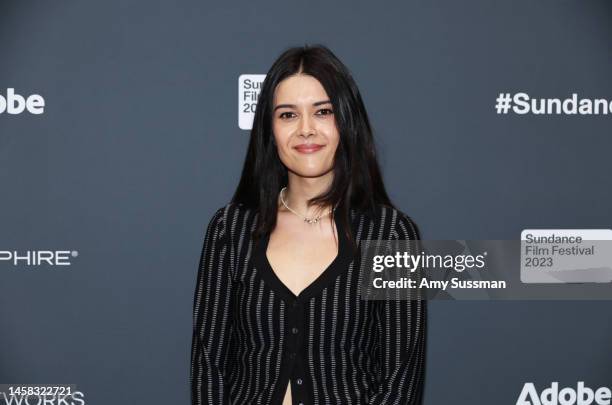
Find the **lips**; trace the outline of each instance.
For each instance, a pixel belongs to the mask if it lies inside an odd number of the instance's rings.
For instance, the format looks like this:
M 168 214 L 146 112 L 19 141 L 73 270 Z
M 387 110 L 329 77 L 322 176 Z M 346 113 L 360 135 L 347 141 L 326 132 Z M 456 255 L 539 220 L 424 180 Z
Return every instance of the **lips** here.
M 324 147 L 326 145 L 312 144 L 302 144 L 294 147 L 294 149 L 300 153 L 313 153 L 318 151 Z

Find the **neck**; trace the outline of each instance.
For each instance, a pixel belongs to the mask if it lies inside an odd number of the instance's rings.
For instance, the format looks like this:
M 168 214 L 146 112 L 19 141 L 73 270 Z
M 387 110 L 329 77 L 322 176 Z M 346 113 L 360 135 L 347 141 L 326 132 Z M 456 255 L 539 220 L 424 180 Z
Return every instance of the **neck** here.
M 322 176 L 310 178 L 298 176 L 290 172 L 288 178 L 288 183 L 287 188 L 284 193 L 284 199 L 288 206 L 295 211 L 307 217 L 319 215 L 326 213 L 332 206 L 308 206 L 307 201 L 325 192 L 330 185 L 333 178 L 332 172 Z M 284 208 L 281 202 L 281 207 Z

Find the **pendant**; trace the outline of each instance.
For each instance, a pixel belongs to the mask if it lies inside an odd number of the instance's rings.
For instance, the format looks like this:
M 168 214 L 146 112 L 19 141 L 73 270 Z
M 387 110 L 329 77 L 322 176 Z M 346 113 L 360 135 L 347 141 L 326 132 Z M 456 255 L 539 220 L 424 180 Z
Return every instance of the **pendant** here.
M 304 221 L 308 223 L 309 224 L 316 224 L 318 222 L 319 218 L 319 217 L 311 219 L 309 218 L 304 218 Z

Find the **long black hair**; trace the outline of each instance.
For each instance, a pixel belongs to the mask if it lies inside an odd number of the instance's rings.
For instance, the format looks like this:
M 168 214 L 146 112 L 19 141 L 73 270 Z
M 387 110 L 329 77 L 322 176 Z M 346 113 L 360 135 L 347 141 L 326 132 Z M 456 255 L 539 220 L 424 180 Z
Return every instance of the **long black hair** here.
M 276 225 L 278 196 L 281 188 L 287 185 L 288 179 L 287 169 L 279 158 L 272 128 L 272 116 L 274 93 L 279 83 L 286 78 L 297 73 L 307 74 L 317 79 L 325 90 L 332 104 L 340 139 L 334 158 L 333 181 L 326 192 L 308 201 L 308 205 L 329 205 L 337 207 L 334 213 L 343 224 L 350 224 L 350 208 L 374 217 L 377 203 L 393 207 L 384 186 L 376 154 L 372 131 L 364 104 L 356 84 L 346 66 L 323 44 L 287 48 L 277 59 L 267 73 L 261 89 L 257 104 L 247 152 L 240 180 L 232 201 L 257 210 L 259 214 L 258 223 L 253 235 L 255 239 L 270 233 Z M 345 226 L 350 241 L 355 242 L 349 226 Z

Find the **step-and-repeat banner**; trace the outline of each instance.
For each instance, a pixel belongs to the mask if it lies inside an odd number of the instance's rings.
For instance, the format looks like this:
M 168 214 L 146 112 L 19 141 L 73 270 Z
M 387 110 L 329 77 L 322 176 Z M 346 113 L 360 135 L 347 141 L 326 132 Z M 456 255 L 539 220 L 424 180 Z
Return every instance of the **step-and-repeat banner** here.
M 207 227 L 214 213 L 230 201 L 241 177 L 259 98 L 272 63 L 289 47 L 324 45 L 348 68 L 367 111 L 386 188 L 393 203 L 419 226 L 422 243 L 390 246 L 375 240 L 361 250 L 363 300 L 385 299 L 391 291 L 403 299 L 428 300 L 423 404 L 610 404 L 612 384 L 612 92 L 612 4 L 608 1 L 458 1 L 260 3 L 256 2 L 213 3 L 202 1 L 4 1 L 0 10 L 0 404 L 191 404 L 190 382 L 194 294 Z M 312 398 L 312 403 L 346 403 L 331 395 Z M 253 394 L 239 403 L 264 403 L 265 393 Z

